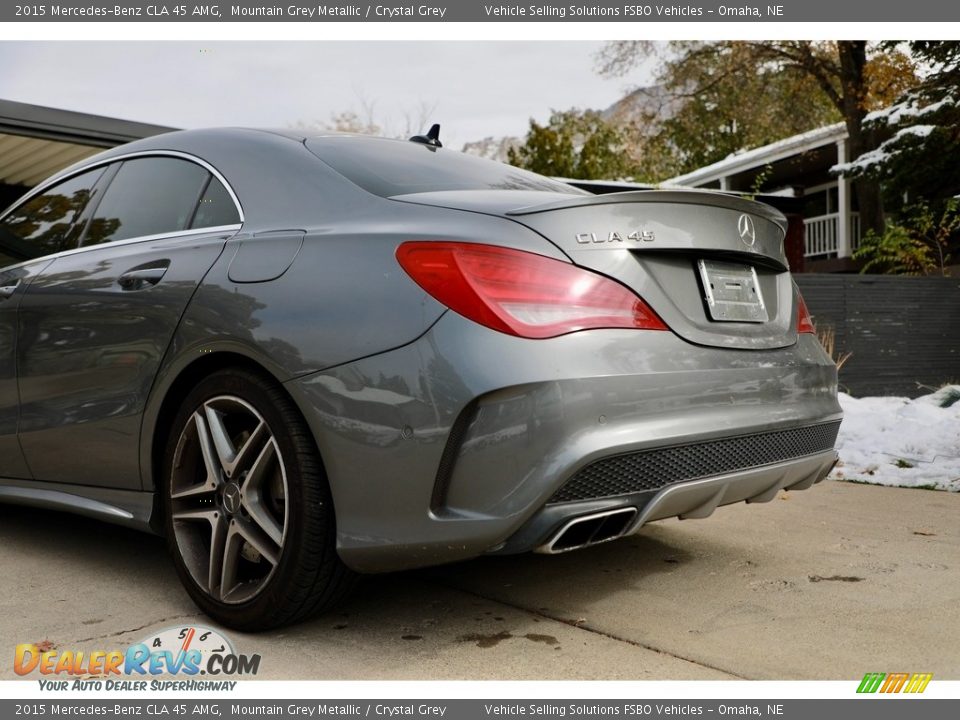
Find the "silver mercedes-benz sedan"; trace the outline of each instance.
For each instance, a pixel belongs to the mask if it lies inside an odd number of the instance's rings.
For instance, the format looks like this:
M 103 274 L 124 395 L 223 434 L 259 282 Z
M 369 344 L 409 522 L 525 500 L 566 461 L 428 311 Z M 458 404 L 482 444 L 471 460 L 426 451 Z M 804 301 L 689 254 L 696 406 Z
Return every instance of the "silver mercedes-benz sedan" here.
M 668 517 L 705 517 L 721 504 L 770 501 L 780 489 L 806 489 L 830 472 L 840 418 L 835 365 L 822 349 L 783 254 L 785 218 L 765 205 L 717 193 L 669 190 L 590 195 L 557 181 L 440 147 L 435 131 L 410 141 L 220 128 L 169 133 L 112 149 L 57 174 L 0 215 L 0 500 L 65 510 L 164 534 L 187 592 L 208 615 L 233 628 L 260 629 L 294 622 L 341 599 L 357 574 L 414 568 L 491 554 L 567 552 L 635 533 L 647 522 Z

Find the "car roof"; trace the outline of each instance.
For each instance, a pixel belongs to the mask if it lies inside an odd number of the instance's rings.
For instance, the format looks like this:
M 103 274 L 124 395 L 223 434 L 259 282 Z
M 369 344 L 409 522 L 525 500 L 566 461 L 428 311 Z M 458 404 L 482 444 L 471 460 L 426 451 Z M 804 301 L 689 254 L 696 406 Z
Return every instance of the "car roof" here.
M 214 168 L 228 181 L 241 204 L 247 218 L 270 227 L 303 225 L 329 218 L 331 212 L 339 212 L 345 205 L 373 201 L 373 197 L 345 179 L 307 149 L 303 143 L 310 138 L 337 135 L 359 142 L 380 140 L 364 136 L 294 130 L 225 127 L 176 131 L 153 136 L 109 149 L 63 170 L 44 184 L 69 176 L 89 166 L 135 155 L 178 153 L 199 158 Z

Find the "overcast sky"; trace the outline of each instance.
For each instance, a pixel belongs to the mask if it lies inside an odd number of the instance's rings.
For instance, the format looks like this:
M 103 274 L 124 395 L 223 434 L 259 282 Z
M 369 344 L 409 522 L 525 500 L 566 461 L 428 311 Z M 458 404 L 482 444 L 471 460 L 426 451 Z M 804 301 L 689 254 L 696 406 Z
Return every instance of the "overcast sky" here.
M 328 121 L 333 113 L 351 110 L 360 113 L 372 106 L 376 122 L 399 133 L 405 128 L 405 116 L 419 117 L 421 107 L 433 108 L 430 120 L 443 123 L 442 137 L 451 148 L 489 136 L 524 135 L 530 116 L 544 122 L 552 109 L 605 108 L 648 78 L 643 69 L 626 78 L 603 79 L 594 70 L 598 42 L 225 42 L 0 42 L 0 98 L 178 127 L 233 125 L 276 127 Z

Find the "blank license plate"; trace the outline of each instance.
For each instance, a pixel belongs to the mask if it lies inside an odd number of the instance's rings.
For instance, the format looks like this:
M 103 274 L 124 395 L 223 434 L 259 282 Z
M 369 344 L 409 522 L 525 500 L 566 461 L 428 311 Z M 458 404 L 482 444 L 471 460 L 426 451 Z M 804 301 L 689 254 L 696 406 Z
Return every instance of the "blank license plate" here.
M 708 307 L 711 319 L 715 321 L 738 322 L 766 322 L 769 318 L 755 269 L 749 265 L 700 259 L 697 264 L 705 292 Z

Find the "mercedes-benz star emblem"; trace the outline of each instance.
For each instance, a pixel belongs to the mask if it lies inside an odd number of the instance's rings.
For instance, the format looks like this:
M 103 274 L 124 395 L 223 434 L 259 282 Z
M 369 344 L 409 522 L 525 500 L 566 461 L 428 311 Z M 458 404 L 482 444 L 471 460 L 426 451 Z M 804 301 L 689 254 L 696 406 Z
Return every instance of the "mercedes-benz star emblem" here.
M 241 496 L 240 487 L 235 483 L 230 482 L 224 489 L 223 494 L 223 502 L 224 508 L 228 513 L 233 514 L 237 512 L 240 508 Z
M 749 247 L 753 247 L 756 241 L 756 233 L 754 223 L 751 217 L 746 214 L 741 214 L 738 220 L 738 230 L 740 239 Z

